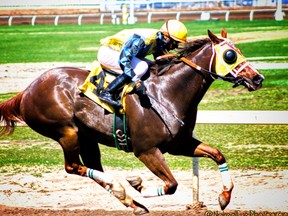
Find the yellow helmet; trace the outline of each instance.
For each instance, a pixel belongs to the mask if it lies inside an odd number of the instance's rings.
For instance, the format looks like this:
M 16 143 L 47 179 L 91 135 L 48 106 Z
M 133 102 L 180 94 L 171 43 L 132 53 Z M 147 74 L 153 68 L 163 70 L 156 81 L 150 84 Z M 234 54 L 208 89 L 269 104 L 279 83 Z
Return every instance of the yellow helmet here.
M 165 35 L 172 38 L 173 39 L 179 42 L 185 43 L 187 38 L 187 29 L 183 23 L 177 20 L 169 20 L 165 23 L 164 23 L 160 29 L 161 32 Z

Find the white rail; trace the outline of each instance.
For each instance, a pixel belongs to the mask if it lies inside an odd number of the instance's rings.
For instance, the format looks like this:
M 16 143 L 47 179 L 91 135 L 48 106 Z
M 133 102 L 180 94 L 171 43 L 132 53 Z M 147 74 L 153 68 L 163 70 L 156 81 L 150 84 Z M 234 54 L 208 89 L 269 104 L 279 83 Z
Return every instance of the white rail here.
M 216 124 L 288 124 L 288 111 L 264 111 L 257 110 L 253 111 L 249 110 L 237 110 L 233 111 L 229 110 L 223 111 L 209 111 L 199 110 L 198 112 L 197 119 L 197 123 Z
M 283 111 L 263 110 L 207 110 L 198 110 L 196 122 L 198 124 L 261 124 L 266 125 L 264 124 L 271 125 L 288 125 L 288 111 L 284 110 Z M 21 123 L 16 126 L 26 126 L 26 123 Z M 3 123 L 0 123 L 0 126 L 3 126 Z
M 190 8 L 211 7 L 216 6 L 232 7 L 239 6 L 276 6 L 277 1 L 273 0 L 264 0 L 266 1 L 253 0 L 249 2 L 249 5 L 243 1 L 233 0 L 156 0 L 133 0 L 133 4 L 137 7 L 151 8 L 154 9 L 163 7 L 164 8 L 179 8 L 183 7 Z M 100 6 L 104 9 L 116 8 L 120 10 L 121 4 L 130 4 L 132 0 L 48 0 L 50 1 L 44 0 L 0 0 L 0 7 L 53 7 L 62 6 L 60 7 L 71 6 L 77 7 L 82 6 Z
M 59 15 L 26 15 L 4 16 L 0 16 L 0 19 L 8 19 L 8 25 L 11 26 L 14 18 L 18 18 L 31 19 L 31 25 L 35 25 L 37 22 L 37 18 L 54 18 L 54 25 L 59 25 L 59 19 L 75 17 L 76 19 L 75 24 L 82 25 L 82 19 L 89 17 L 97 17 L 99 21 L 95 21 L 95 23 L 104 24 L 104 17 L 111 17 L 111 19 L 109 23 L 116 23 L 115 18 L 121 19 L 123 13 L 99 13 L 97 14 L 77 14 L 69 15 L 65 14 Z M 168 11 L 162 12 L 164 11 L 144 12 L 135 12 L 134 14 L 135 18 L 140 17 L 146 17 L 147 23 L 151 23 L 153 21 L 153 17 L 156 17 L 160 15 L 165 16 L 165 15 L 174 16 L 176 20 L 181 20 L 181 16 L 193 15 L 199 16 L 198 20 L 201 20 L 202 15 L 203 11 L 199 10 L 200 11 L 183 11 L 179 12 L 175 11 Z M 229 21 L 231 16 L 236 13 L 248 12 L 246 10 L 242 10 L 232 11 L 228 10 L 217 10 L 205 11 L 205 13 L 209 14 L 212 20 L 214 16 L 218 16 L 220 15 L 224 17 L 225 21 Z M 275 13 L 275 9 L 254 9 L 249 11 L 249 15 L 246 17 L 252 22 L 256 13 L 265 13 L 269 12 L 271 13 Z M 288 9 L 284 8 L 283 11 L 288 13 Z

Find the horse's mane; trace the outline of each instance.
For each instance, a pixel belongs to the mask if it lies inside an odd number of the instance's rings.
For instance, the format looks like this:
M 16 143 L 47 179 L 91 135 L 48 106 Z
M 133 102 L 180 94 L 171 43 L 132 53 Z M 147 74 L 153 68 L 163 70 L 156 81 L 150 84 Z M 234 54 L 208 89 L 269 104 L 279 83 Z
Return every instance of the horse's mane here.
M 202 39 L 198 39 L 190 41 L 189 41 L 177 49 L 176 50 L 176 56 L 171 59 L 167 59 L 166 61 L 155 62 L 155 64 L 152 68 L 151 66 L 151 72 L 159 76 L 163 74 L 167 71 L 168 71 L 170 67 L 183 61 L 180 60 L 181 57 L 185 57 L 189 54 L 193 53 L 194 52 L 203 46 L 207 43 L 211 41 L 210 40 L 209 38 L 200 38 Z
M 191 41 L 189 41 L 182 46 L 184 47 L 181 47 L 176 50 L 179 56 L 184 57 L 182 56 L 186 57 L 189 54 L 194 52 L 200 48 L 207 43 L 211 41 L 210 40 L 209 38 L 200 38 L 202 39 L 198 39 Z

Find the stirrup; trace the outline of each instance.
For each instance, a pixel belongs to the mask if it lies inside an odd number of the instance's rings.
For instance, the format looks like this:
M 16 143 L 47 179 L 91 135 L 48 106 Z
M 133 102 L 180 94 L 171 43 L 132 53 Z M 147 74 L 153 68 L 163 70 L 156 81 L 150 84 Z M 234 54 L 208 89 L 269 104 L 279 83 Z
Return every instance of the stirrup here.
M 119 102 L 112 100 L 111 100 L 104 98 L 100 98 L 101 100 L 113 106 L 118 108 L 122 108 L 122 106 Z
M 118 108 L 120 108 L 123 106 L 117 101 L 113 100 L 111 95 L 110 94 L 109 92 L 109 96 L 106 94 L 100 94 L 99 97 L 101 100 L 109 104 Z

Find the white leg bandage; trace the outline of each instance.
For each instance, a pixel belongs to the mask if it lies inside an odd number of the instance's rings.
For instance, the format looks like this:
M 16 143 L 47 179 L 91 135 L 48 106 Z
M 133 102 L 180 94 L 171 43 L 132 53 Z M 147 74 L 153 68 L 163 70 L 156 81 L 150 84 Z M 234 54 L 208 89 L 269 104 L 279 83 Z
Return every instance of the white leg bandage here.
M 229 190 L 230 189 L 232 180 L 229 172 L 228 167 L 226 163 L 224 163 L 218 166 L 221 174 L 224 188 L 225 189 Z
M 153 197 L 165 195 L 164 189 L 163 187 L 157 188 L 146 188 L 144 187 L 141 191 L 142 196 L 146 198 L 151 197 Z
M 112 175 L 102 172 L 88 168 L 86 173 L 88 177 L 92 178 L 92 179 L 101 181 L 108 184 L 112 184 L 112 183 L 114 179 L 114 177 Z

